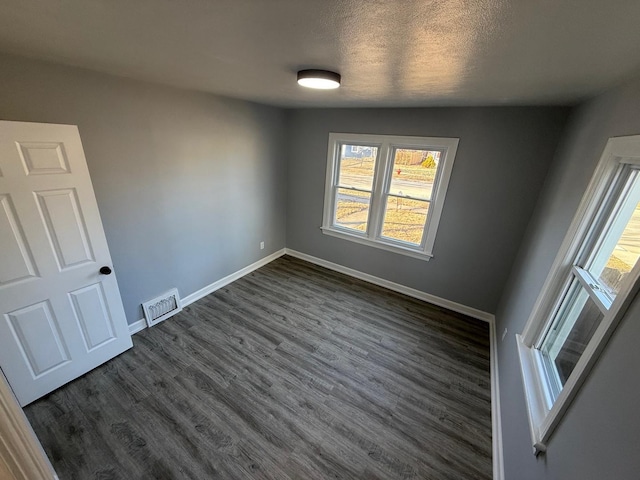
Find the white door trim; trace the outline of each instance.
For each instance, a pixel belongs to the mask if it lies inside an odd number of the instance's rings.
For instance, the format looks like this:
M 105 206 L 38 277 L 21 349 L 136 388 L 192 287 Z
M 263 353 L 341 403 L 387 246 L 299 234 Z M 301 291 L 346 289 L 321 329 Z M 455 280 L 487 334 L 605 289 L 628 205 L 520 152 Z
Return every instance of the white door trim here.
M 0 461 L 4 461 L 12 476 L 7 480 L 59 480 L 41 445 L 11 390 L 3 374 L 0 371 Z

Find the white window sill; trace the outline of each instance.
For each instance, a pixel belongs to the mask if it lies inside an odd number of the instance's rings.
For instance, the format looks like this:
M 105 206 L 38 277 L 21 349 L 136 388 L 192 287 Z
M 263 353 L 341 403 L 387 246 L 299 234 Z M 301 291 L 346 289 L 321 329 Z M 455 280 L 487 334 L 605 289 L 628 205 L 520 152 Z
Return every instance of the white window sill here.
M 585 379 L 595 359 L 593 352 L 594 347 L 592 341 L 582 356 L 564 387 L 554 401 L 544 373 L 544 368 L 538 351 L 531 347 L 527 346 L 522 335 L 516 335 L 527 409 L 534 456 L 546 451 L 547 444 L 553 432 L 560 422 Z M 606 322 L 604 320 L 594 335 L 594 338 L 602 337 L 607 328 Z
M 427 253 L 423 251 L 388 243 L 384 243 L 381 241 L 371 239 L 357 235 L 327 227 L 321 227 L 323 234 L 332 236 L 357 243 L 392 252 L 411 257 L 426 261 L 430 260 L 434 256 L 430 253 Z
M 525 344 L 521 335 L 516 335 L 517 344 L 522 376 L 526 402 L 529 423 L 534 456 L 546 451 L 546 445 L 543 440 L 546 440 L 542 430 L 542 426 L 549 414 L 548 403 L 548 393 L 540 379 L 539 373 L 542 367 L 533 349 L 529 347 Z

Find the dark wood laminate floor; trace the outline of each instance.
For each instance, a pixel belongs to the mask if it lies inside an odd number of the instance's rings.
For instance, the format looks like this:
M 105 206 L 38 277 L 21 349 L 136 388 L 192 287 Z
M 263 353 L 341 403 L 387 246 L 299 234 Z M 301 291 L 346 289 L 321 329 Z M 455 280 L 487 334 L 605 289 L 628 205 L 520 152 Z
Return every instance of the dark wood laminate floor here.
M 134 348 L 24 409 L 61 479 L 327 479 L 491 479 L 491 450 L 489 332 L 486 324 L 290 257 L 283 257 L 187 307 L 181 314 L 134 336 Z

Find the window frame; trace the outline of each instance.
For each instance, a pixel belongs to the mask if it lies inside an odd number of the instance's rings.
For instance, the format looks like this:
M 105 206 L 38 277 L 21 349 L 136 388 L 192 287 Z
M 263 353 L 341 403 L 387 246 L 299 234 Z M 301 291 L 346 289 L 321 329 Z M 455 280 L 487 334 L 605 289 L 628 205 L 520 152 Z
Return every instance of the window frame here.
M 370 246 L 424 260 L 432 258 L 436 235 L 441 216 L 459 142 L 459 138 L 424 137 L 341 133 L 329 133 L 323 216 L 321 230 L 325 234 Z M 441 153 L 432 190 L 421 244 L 417 246 L 406 242 L 382 236 L 382 230 L 386 206 L 384 201 L 390 194 L 394 158 L 393 155 L 396 149 L 414 149 L 440 151 Z M 345 144 L 360 146 L 378 147 L 378 154 L 375 164 L 368 219 L 367 230 L 361 233 L 354 230 L 340 227 L 334 223 L 336 208 L 336 189 L 341 188 L 338 184 L 341 146 Z
M 545 366 L 545 360 L 539 348 L 574 278 L 595 302 L 608 300 L 590 292 L 584 283 L 593 279 L 587 270 L 575 266 L 576 263 L 593 262 L 599 244 L 608 233 L 616 208 L 620 207 L 619 200 L 628 181 L 626 173 L 640 168 L 640 135 L 623 137 L 614 137 L 609 139 L 594 174 L 584 195 L 522 333 L 516 336 L 533 449 L 535 456 L 546 451 L 548 441 L 572 402 L 640 287 L 640 260 L 633 268 L 624 281 L 617 295 L 605 305 L 608 309 L 565 384 L 559 391 Z

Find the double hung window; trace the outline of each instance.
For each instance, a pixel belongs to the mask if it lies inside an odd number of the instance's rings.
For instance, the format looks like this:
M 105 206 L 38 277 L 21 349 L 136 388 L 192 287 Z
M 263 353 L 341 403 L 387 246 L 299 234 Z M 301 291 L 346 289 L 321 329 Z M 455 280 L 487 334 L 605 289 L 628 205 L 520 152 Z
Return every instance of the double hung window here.
M 446 138 L 404 137 L 379 135 L 342 134 L 330 133 L 323 225 L 323 232 L 331 235 L 420 258 L 427 259 L 431 256 L 457 146 L 458 140 Z
M 640 267 L 636 267 L 640 252 L 640 137 L 621 137 L 610 140 L 574 220 L 523 334 L 518 337 L 520 357 L 528 404 L 534 450 L 538 453 L 545 450 L 545 444 L 621 317 L 636 290 Z

